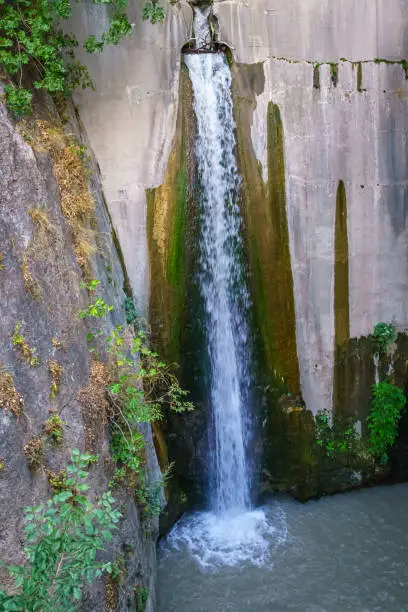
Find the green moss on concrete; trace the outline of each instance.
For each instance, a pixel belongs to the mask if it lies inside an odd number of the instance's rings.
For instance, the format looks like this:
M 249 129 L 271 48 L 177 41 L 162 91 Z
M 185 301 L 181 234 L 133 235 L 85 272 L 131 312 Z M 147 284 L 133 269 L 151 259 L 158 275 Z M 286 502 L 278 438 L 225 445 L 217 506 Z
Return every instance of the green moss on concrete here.
M 347 212 L 347 201 L 344 181 L 340 181 L 337 190 L 335 224 L 334 265 L 334 359 L 333 386 L 333 409 L 336 420 L 344 416 L 342 409 L 346 402 L 346 397 L 348 369 L 346 363 L 340 359 L 341 348 L 346 345 L 350 337 L 349 287 L 349 258 Z
M 320 68 L 319 64 L 315 64 L 313 68 L 313 87 L 316 89 L 320 89 Z
M 296 328 L 292 273 L 289 243 L 289 235 L 287 215 L 284 139 L 283 126 L 279 107 L 271 102 L 268 106 L 267 129 L 268 173 L 268 196 L 270 211 L 270 227 L 265 229 L 271 231 L 271 250 L 269 254 L 272 264 L 270 278 L 264 278 L 259 293 L 264 295 L 264 301 L 267 305 L 262 313 L 260 322 L 264 332 L 266 350 L 270 367 L 282 374 L 287 382 L 288 388 L 292 393 L 298 393 L 300 388 L 296 340 Z M 257 232 L 261 232 L 265 228 L 259 227 Z
M 337 87 L 339 75 L 338 74 L 338 64 L 336 63 L 330 63 L 330 68 L 331 80 L 335 88 L 336 87 Z
M 349 339 L 350 335 L 349 291 L 349 257 L 346 190 L 344 182 L 341 180 L 338 185 L 336 201 L 335 232 L 335 244 L 334 295 L 335 329 L 335 345 L 341 345 Z
M 358 62 L 357 69 L 357 89 L 360 93 L 364 91 L 363 86 L 363 70 L 362 63 L 360 62 Z
M 262 64 L 251 65 L 235 64 L 232 71 L 234 110 L 237 127 L 237 155 L 239 168 L 242 179 L 242 214 L 244 219 L 246 252 L 250 271 L 250 287 L 254 309 L 254 320 L 258 338 L 259 359 L 266 385 L 280 386 L 283 377 L 285 384 L 285 389 L 293 393 L 299 393 L 299 373 L 296 342 L 293 283 L 289 245 L 289 236 L 286 205 L 285 163 L 283 126 L 278 107 L 272 103 L 268 107 L 267 130 L 268 162 L 268 181 L 263 181 L 261 168 L 253 150 L 251 135 L 252 114 L 256 103 L 256 96 L 264 92 L 265 78 Z
M 163 185 L 155 189 L 147 190 L 147 227 L 149 250 L 151 287 L 150 300 L 150 321 L 155 346 L 167 360 L 180 363 L 183 330 L 186 314 L 185 310 L 188 260 L 189 255 L 186 246 L 188 227 L 188 203 L 191 199 L 189 186 L 191 170 L 190 152 L 193 147 L 191 142 L 194 132 L 191 119 L 192 109 L 192 92 L 187 70 L 182 66 L 180 78 L 180 105 L 175 138 Z
M 180 166 L 177 174 L 175 200 L 175 207 L 173 212 L 169 255 L 167 263 L 167 282 L 173 293 L 173 308 L 172 312 L 173 316 L 170 346 L 171 353 L 180 360 L 181 325 L 184 319 L 184 306 L 186 294 L 186 213 L 188 193 L 184 150 L 182 146 L 180 161 Z

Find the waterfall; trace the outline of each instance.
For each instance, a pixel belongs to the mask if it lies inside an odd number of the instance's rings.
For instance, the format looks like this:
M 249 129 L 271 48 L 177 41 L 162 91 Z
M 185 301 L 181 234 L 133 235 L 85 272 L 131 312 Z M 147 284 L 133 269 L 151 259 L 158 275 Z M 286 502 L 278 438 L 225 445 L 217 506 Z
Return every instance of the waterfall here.
M 287 535 L 285 517 L 278 507 L 275 525 L 269 522 L 263 509 L 252 509 L 250 502 L 251 465 L 247 451 L 251 434 L 250 386 L 252 354 L 248 322 L 250 302 L 245 273 L 239 204 L 240 181 L 235 154 L 235 128 L 231 88 L 231 73 L 223 53 L 203 53 L 200 41 L 207 40 L 209 11 L 196 7 L 194 21 L 197 53 L 187 53 L 185 59 L 192 84 L 197 128 L 196 153 L 199 187 L 200 232 L 199 239 L 199 285 L 205 320 L 205 338 L 209 368 L 208 401 L 211 416 L 209 435 L 209 489 L 211 509 L 205 512 L 194 512 L 184 516 L 174 527 L 166 540 L 166 546 L 178 550 L 182 546 L 186 546 L 192 557 L 204 568 L 213 568 L 219 565 L 234 565 L 248 562 L 255 565 L 271 564 L 271 556 Z
M 214 441 L 213 461 L 211 467 L 210 495 L 214 509 L 221 512 L 231 508 L 245 508 L 249 506 L 249 479 L 245 449 L 246 414 L 248 410 L 248 389 L 250 354 L 248 347 L 248 332 L 245 318 L 249 300 L 242 267 L 241 221 L 239 208 L 237 203 L 240 183 L 235 156 L 235 140 L 230 71 L 223 54 L 187 54 L 186 61 L 193 87 L 197 132 L 196 153 L 200 183 L 201 228 L 200 243 L 200 289 L 206 316 L 205 326 L 210 375 L 209 403 L 211 407 L 211 437 Z

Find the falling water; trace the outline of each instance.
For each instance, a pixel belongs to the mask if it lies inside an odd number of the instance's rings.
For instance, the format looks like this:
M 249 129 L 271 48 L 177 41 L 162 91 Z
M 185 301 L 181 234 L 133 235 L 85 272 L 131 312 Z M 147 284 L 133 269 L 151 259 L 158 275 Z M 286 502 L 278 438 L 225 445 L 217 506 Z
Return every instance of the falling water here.
M 235 154 L 235 128 L 231 90 L 231 74 L 223 53 L 202 53 L 202 45 L 196 41 L 196 47 L 201 49 L 200 53 L 186 54 L 185 59 L 192 82 L 197 129 L 196 153 L 200 190 L 199 284 L 205 317 L 205 331 L 209 370 L 208 400 L 211 416 L 209 459 L 209 489 L 211 508 L 208 512 L 197 512 L 183 517 L 175 526 L 163 546 L 169 551 L 186 547 L 190 556 L 206 569 L 248 562 L 255 565 L 262 565 L 286 538 L 285 519 L 276 506 L 276 525 L 269 522 L 263 508 L 252 509 L 250 502 L 251 469 L 247 454 L 251 425 L 249 390 L 251 355 L 247 317 L 249 309 L 249 297 L 245 278 L 239 204 L 240 181 Z M 195 34 L 198 41 L 206 40 L 208 14 L 195 8 Z
M 245 508 L 249 506 L 249 483 L 245 447 L 246 413 L 248 409 L 248 364 L 250 360 L 245 312 L 249 300 L 242 268 L 240 225 L 240 216 L 237 200 L 239 189 L 239 177 L 234 153 L 235 143 L 233 111 L 231 91 L 231 74 L 223 54 L 188 54 L 186 60 L 194 91 L 194 106 L 197 122 L 197 136 L 196 151 L 201 189 L 200 288 L 206 316 L 206 338 L 210 369 L 210 398 L 212 421 L 212 437 L 214 441 L 214 460 L 210 490 L 213 508 L 221 512 L 231 508 Z

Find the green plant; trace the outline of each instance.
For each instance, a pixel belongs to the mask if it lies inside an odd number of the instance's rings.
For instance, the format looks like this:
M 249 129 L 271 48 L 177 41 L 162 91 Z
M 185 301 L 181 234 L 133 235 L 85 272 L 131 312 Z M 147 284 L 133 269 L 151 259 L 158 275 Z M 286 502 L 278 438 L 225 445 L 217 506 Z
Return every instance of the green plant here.
M 63 369 L 58 362 L 54 360 L 47 361 L 47 364 L 49 373 L 51 377 L 50 392 L 50 397 L 53 398 L 56 396 L 59 391 L 61 382 L 62 372 L 63 374 Z
M 25 338 L 20 332 L 22 325 L 20 322 L 15 325 L 14 331 L 12 337 L 12 343 L 15 348 L 19 351 L 21 357 L 27 361 L 31 367 L 37 366 L 40 362 L 40 360 L 36 354 L 36 349 L 30 347 Z
M 79 312 L 78 317 L 80 319 L 88 317 L 95 318 L 104 318 L 109 312 L 113 311 L 113 306 L 107 305 L 102 298 L 97 298 L 94 303 L 90 303 L 86 309 Z
M 117 467 L 112 476 L 111 486 L 127 486 L 135 489 L 140 505 L 149 513 L 158 511 L 160 493 L 164 480 L 152 485 L 147 484 L 144 472 L 146 441 L 139 427 L 143 423 L 148 424 L 162 418 L 162 408 L 166 406 L 176 412 L 190 411 L 194 408 L 192 403 L 186 400 L 188 392 L 182 389 L 170 366 L 161 361 L 158 355 L 149 349 L 147 333 L 142 330 L 137 331 L 117 325 L 106 339 L 107 349 L 111 359 L 111 382 L 107 388 L 111 408 L 109 416 L 111 427 L 111 435 L 110 450 Z M 94 304 L 90 304 L 87 309 L 81 312 L 81 317 L 90 316 L 104 317 L 111 309 L 102 299 L 97 307 L 98 299 Z M 134 322 L 135 314 L 133 302 L 130 300 L 125 303 L 126 317 Z M 91 290 L 97 286 L 98 281 L 93 280 L 91 285 L 81 285 Z M 95 336 L 103 333 L 100 329 L 96 334 L 88 333 L 88 341 L 92 341 Z
M 388 463 L 388 450 L 395 442 L 398 431 L 398 425 L 402 411 L 406 404 L 406 398 L 403 392 L 399 388 L 392 384 L 385 382 L 381 382 L 373 386 L 373 400 L 370 413 L 367 420 L 369 431 L 369 443 L 368 450 L 371 455 L 382 464 Z
M 82 282 L 80 285 L 80 289 L 84 288 L 91 292 L 94 292 L 99 284 L 100 284 L 100 281 L 96 279 L 93 279 L 87 282 Z
M 52 488 L 54 493 L 58 493 L 65 490 L 69 490 L 69 486 L 66 483 L 67 479 L 67 475 L 66 470 L 62 470 L 59 472 L 54 472 L 46 469 L 47 478 L 49 483 Z
M 384 352 L 388 344 L 395 342 L 397 338 L 397 332 L 395 327 L 390 323 L 378 323 L 375 327 L 372 335 L 378 352 Z
M 136 310 L 133 299 L 132 297 L 127 296 L 125 299 L 124 305 L 126 317 L 126 322 L 130 325 L 134 323 L 137 319 L 137 315 Z
M 126 468 L 126 476 L 137 474 L 143 476 L 145 439 L 139 428 L 140 423 L 150 423 L 162 417 L 162 406 L 167 405 L 177 413 L 193 409 L 192 403 L 185 400 L 186 393 L 180 386 L 170 367 L 159 360 L 158 355 L 150 350 L 146 343 L 146 332 L 138 331 L 133 338 L 130 348 L 126 346 L 124 329 L 118 325 L 107 339 L 108 351 L 114 358 L 118 375 L 117 380 L 108 387 L 109 398 L 112 406 L 111 423 L 112 427 L 111 452 L 114 459 L 120 466 Z M 135 484 L 140 485 L 141 479 Z
M 145 440 L 143 434 L 129 424 L 128 429 L 123 430 L 117 419 L 113 420 L 115 430 L 112 432 L 110 448 L 114 461 L 125 466 L 127 470 L 134 472 L 139 473 L 143 464 L 142 452 L 145 447 Z
M 65 424 L 62 420 L 58 414 L 54 414 L 43 424 L 44 432 L 51 442 L 55 445 L 61 444 L 63 439 L 63 427 Z
M 349 424 L 331 423 L 331 416 L 328 410 L 324 410 L 318 412 L 315 418 L 316 430 L 316 443 L 324 450 L 328 457 L 332 459 L 340 455 L 345 455 L 350 456 L 358 452 L 358 436 L 353 425 Z
M 145 3 L 143 10 L 142 16 L 143 20 L 149 21 L 153 24 L 158 23 L 162 23 L 165 18 L 165 13 L 162 7 L 160 7 L 157 0 L 153 0 Z
M 127 476 L 127 472 L 126 467 L 122 467 L 120 468 L 116 468 L 113 473 L 112 476 L 111 480 L 109 482 L 109 487 L 112 489 L 122 486 L 125 484 Z
M 8 568 L 11 576 L 15 581 L 16 592 L 10 595 L 0 590 L 0 607 L 5 611 L 71 612 L 77 609 L 82 597 L 82 589 L 86 582 L 90 583 L 105 572 L 112 573 L 112 562 L 96 562 L 97 551 L 103 551 L 106 542 L 112 539 L 112 535 L 121 517 L 120 512 L 113 507 L 114 500 L 109 492 L 104 493 L 96 503 L 92 503 L 87 496 L 88 486 L 85 481 L 88 477 L 87 467 L 89 460 L 87 455 L 82 455 L 76 448 L 72 453 L 71 462 L 67 467 L 66 489 L 55 495 L 47 502 L 36 507 L 25 509 L 26 561 L 25 566 L 12 566 Z
M 171 477 L 174 465 L 172 462 L 161 476 L 161 478 L 152 482 L 148 482 L 144 473 L 142 475 L 140 482 L 136 488 L 136 499 L 145 516 L 150 517 L 159 516 L 162 509 L 162 492 L 166 483 Z
M 87 68 L 75 59 L 75 52 L 78 42 L 74 36 L 65 33 L 61 24 L 71 17 L 74 0 L 15 0 L 11 3 L 7 0 L 0 0 L 0 62 L 9 76 L 13 77 L 17 83 L 6 86 L 6 97 L 10 108 L 16 116 L 27 115 L 30 111 L 32 92 L 22 86 L 24 72 L 27 67 L 34 76 L 33 85 L 35 89 L 42 89 L 54 94 L 68 95 L 77 87 L 93 87 Z M 128 0 L 93 0 L 94 4 L 108 6 L 108 28 L 99 39 L 94 35 L 90 35 L 83 46 L 90 53 L 102 51 L 105 44 L 117 45 L 125 37 L 131 33 L 132 27 L 126 15 Z M 163 21 L 164 13 L 155 0 L 148 4 L 143 13 L 143 18 L 155 23 Z
M 30 113 L 31 107 L 32 98 L 33 94 L 29 91 L 25 89 L 16 87 L 15 85 L 6 85 L 4 89 L 6 96 L 7 104 L 11 112 L 18 118 L 28 115 Z
M 134 592 L 135 608 L 136 612 L 145 612 L 146 607 L 149 597 L 149 591 L 146 587 L 142 586 L 135 586 Z

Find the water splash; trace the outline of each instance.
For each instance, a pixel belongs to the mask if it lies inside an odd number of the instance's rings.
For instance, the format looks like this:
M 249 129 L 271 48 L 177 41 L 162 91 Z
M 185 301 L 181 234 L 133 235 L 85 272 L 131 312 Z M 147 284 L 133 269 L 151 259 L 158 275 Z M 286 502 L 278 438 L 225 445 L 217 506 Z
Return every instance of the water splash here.
M 263 508 L 241 513 L 228 511 L 220 515 L 209 512 L 198 512 L 184 517 L 176 525 L 164 541 L 161 546 L 165 556 L 174 552 L 186 550 L 202 569 L 216 571 L 219 566 L 251 565 L 261 567 L 266 565 L 271 566 L 275 552 L 288 538 L 286 514 L 280 504 L 275 502 L 267 511 Z

